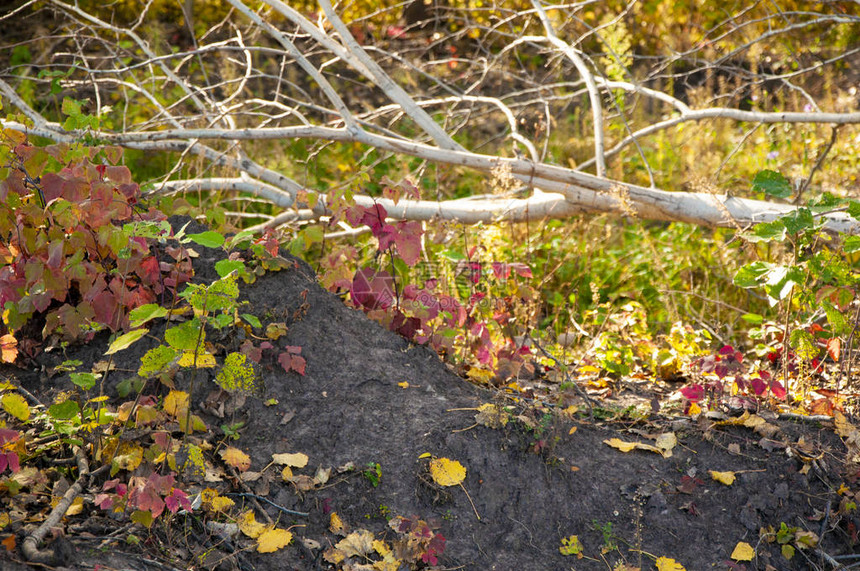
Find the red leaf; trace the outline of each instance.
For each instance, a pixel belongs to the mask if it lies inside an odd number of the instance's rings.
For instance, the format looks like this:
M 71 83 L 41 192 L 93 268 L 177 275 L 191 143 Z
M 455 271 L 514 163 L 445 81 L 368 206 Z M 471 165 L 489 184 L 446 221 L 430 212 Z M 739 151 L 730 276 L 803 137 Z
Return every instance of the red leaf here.
M 781 382 L 774 380 L 770 381 L 770 387 L 772 394 L 778 398 L 783 399 L 786 397 L 786 391 L 784 387 Z
M 692 402 L 697 402 L 701 401 L 704 396 L 704 386 L 700 384 L 690 385 L 690 386 L 681 388 L 679 391 L 684 397 Z

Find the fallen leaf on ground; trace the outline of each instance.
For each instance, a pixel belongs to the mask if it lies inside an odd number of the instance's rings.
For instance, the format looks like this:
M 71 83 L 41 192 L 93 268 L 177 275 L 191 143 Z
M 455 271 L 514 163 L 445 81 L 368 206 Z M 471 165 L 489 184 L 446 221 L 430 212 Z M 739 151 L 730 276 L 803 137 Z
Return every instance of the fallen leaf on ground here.
M 250 456 L 238 448 L 232 447 L 227 447 L 219 453 L 224 461 L 224 462 L 242 472 L 246 471 L 250 468 L 251 464 Z
M 437 458 L 430 461 L 430 472 L 433 479 L 439 486 L 451 486 L 461 484 L 465 478 L 466 470 L 458 461 L 445 458 Z
M 751 545 L 745 542 L 739 542 L 735 547 L 731 555 L 731 559 L 738 561 L 751 561 L 755 555 L 755 551 Z
M 257 552 L 262 553 L 272 553 L 284 547 L 290 543 L 292 538 L 292 533 L 283 529 L 274 528 L 265 530 L 258 538 Z
M 733 484 L 736 478 L 735 473 L 730 471 L 721 472 L 710 470 L 709 473 L 713 479 L 725 485 L 729 486 Z
M 249 510 L 242 513 L 237 520 L 240 530 L 247 536 L 253 539 L 260 537 L 267 529 L 266 525 L 256 521 L 253 511 Z
M 684 567 L 673 559 L 665 557 L 661 557 L 656 560 L 656 565 L 657 571 L 686 571 Z
M 308 456 L 302 453 L 281 453 L 279 454 L 272 454 L 273 462 L 280 465 L 285 465 L 297 468 L 302 468 L 306 466 L 308 462 Z
M 630 442 L 624 441 L 618 438 L 611 438 L 613 439 L 603 440 L 604 443 L 625 453 L 637 449 L 649 451 L 657 453 L 665 457 L 669 457 L 672 455 L 671 448 L 664 449 L 651 445 L 638 442 Z M 670 443 L 666 442 L 667 446 Z
M 498 405 L 490 403 L 486 403 L 477 408 L 478 412 L 475 416 L 476 422 L 490 428 L 496 429 L 504 427 L 507 423 L 509 419 L 508 412 L 502 407 Z

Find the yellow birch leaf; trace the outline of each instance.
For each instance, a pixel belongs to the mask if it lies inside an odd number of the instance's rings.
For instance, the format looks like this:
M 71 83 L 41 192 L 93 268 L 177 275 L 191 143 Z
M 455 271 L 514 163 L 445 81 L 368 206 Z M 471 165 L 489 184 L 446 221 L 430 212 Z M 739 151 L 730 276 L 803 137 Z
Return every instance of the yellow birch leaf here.
M 663 450 L 655 446 L 638 442 L 629 442 L 623 441 L 617 438 L 612 438 L 612 439 L 602 441 L 606 444 L 620 450 L 625 453 L 637 449 L 659 453 L 665 457 L 671 456 L 671 452 L 667 453 Z
M 284 465 L 297 468 L 302 468 L 306 466 L 308 462 L 308 456 L 302 453 L 281 453 L 279 454 L 272 454 L 273 462 L 280 465 Z
M 285 481 L 291 481 L 293 477 L 293 473 L 291 467 L 289 466 L 285 466 L 282 471 L 282 479 Z
M 572 426 L 569 431 L 569 435 L 573 435 L 577 430 L 577 427 L 576 426 Z
M 344 521 L 340 517 L 335 511 L 330 514 L 330 523 L 329 528 L 332 533 L 343 536 L 346 536 L 348 532 L 348 527 Z
M 374 540 L 372 543 L 374 549 L 380 556 L 384 557 L 392 551 L 385 542 L 380 540 Z
M 475 416 L 476 422 L 490 428 L 496 429 L 504 427 L 509 420 L 509 416 L 507 412 L 503 407 L 490 403 L 486 403 L 477 408 L 478 412 Z
M 613 438 L 608 440 L 604 440 L 603 442 L 608 445 L 624 452 L 629 452 L 637 448 L 638 443 L 628 442 L 623 441 L 618 438 Z
M 240 531 L 247 536 L 253 539 L 260 537 L 268 528 L 265 524 L 260 523 L 256 521 L 252 510 L 248 510 L 240 515 L 237 521 Z
M 724 472 L 714 471 L 710 470 L 709 473 L 713 479 L 727 486 L 733 485 L 736 477 L 734 472 L 728 471 Z
M 660 434 L 657 438 L 655 444 L 657 448 L 661 449 L 664 453 L 665 458 L 671 456 L 671 452 L 677 443 L 677 438 L 674 432 Z
M 691 417 L 699 415 L 702 411 L 700 406 L 695 403 L 691 403 L 688 410 L 688 413 Z
M 461 484 L 465 478 L 466 472 L 465 467 L 457 461 L 446 458 L 431 459 L 430 466 L 430 472 L 433 479 L 439 486 L 451 486 Z
M 405 381 L 403 382 L 398 383 L 398 386 L 405 389 L 409 388 L 410 384 L 406 381 Z
M 190 399 L 189 394 L 186 392 L 172 389 L 164 399 L 163 408 L 165 413 L 174 417 L 178 417 L 180 413 L 184 414 L 189 405 Z
M 262 553 L 272 553 L 284 547 L 290 543 L 292 538 L 292 533 L 283 529 L 274 528 L 265 530 L 258 538 L 257 552 Z
M 220 455 L 227 464 L 235 468 L 241 472 L 247 471 L 251 465 L 251 460 L 248 454 L 245 453 L 239 449 L 234 447 L 228 447 L 220 452 Z
M 83 498 L 79 496 L 74 499 L 72 503 L 67 510 L 66 513 L 67 516 L 72 516 L 77 515 L 81 513 L 83 509 Z
M 16 393 L 7 393 L 2 396 L 2 406 L 5 411 L 14 417 L 21 421 L 26 421 L 30 416 L 30 409 L 24 397 Z
M 336 544 L 335 548 L 347 557 L 365 556 L 374 551 L 373 547 L 374 535 L 370 531 L 364 530 L 360 530 L 349 534 L 346 538 Z
M 673 559 L 665 557 L 661 557 L 656 560 L 656 567 L 657 571 L 686 571 L 684 567 Z
M 752 561 L 755 555 L 755 551 L 751 545 L 745 542 L 738 542 L 733 551 L 731 555 L 731 559 L 738 561 Z

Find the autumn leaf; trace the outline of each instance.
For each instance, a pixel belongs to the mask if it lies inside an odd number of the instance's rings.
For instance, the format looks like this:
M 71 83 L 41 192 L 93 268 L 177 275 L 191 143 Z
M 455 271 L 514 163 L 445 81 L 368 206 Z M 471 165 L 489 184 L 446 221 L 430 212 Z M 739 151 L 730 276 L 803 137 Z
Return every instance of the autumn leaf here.
M 272 454 L 272 459 L 276 464 L 290 466 L 288 467 L 302 468 L 306 466 L 308 462 L 308 456 L 302 453 L 280 453 L 278 454 Z
M 335 549 L 340 552 L 346 557 L 364 556 L 373 552 L 374 535 L 370 531 L 364 530 L 360 530 L 351 533 L 346 537 L 335 545 Z
M 727 486 L 732 485 L 736 479 L 735 472 L 727 471 L 723 472 L 715 471 L 710 470 L 709 473 L 713 479 Z
M 670 441 L 675 435 L 670 433 L 671 438 L 664 438 L 663 444 L 669 447 L 664 449 L 651 445 L 638 442 L 630 442 L 624 441 L 618 438 L 614 438 L 602 441 L 606 444 L 621 451 L 626 453 L 636 449 L 644 450 L 654 452 L 660 454 L 665 457 L 670 457 L 672 454 L 671 448 L 675 445 Z
M 348 526 L 340 517 L 335 511 L 330 514 L 330 521 L 329 530 L 334 534 L 342 536 L 346 536 L 348 532 Z
M 745 542 L 738 542 L 733 551 L 730 557 L 736 561 L 752 561 L 755 555 L 755 551 L 751 545 Z
M 16 393 L 8 393 L 3 395 L 0 401 L 4 410 L 9 414 L 21 421 L 26 421 L 30 416 L 30 409 L 24 397 Z
M 283 529 L 274 528 L 267 529 L 260 534 L 258 538 L 257 552 L 261 553 L 272 553 L 284 547 L 290 543 L 292 538 L 292 533 Z
M 656 567 L 657 571 L 686 571 L 684 567 L 673 559 L 665 557 L 661 557 L 656 560 Z
M 164 412 L 173 417 L 178 417 L 180 414 L 184 416 L 187 411 L 190 401 L 190 397 L 187 392 L 175 390 L 172 390 L 165 396 L 163 406 Z
M 498 405 L 490 403 L 486 403 L 477 408 L 478 412 L 475 416 L 476 422 L 490 428 L 496 429 L 504 427 L 507 423 L 509 419 L 508 412 L 502 407 Z
M 224 461 L 224 462 L 242 472 L 246 471 L 250 468 L 251 460 L 249 456 L 238 448 L 232 447 L 228 447 L 220 452 L 220 455 Z
M 430 461 L 430 472 L 433 479 L 439 486 L 451 486 L 461 484 L 465 478 L 466 470 L 458 461 L 445 458 L 437 458 Z
M 566 556 L 571 555 L 576 555 L 580 558 L 584 557 L 582 552 L 583 546 L 576 535 L 572 535 L 561 540 L 561 545 L 558 550 L 561 554 Z
M 252 510 L 248 510 L 240 515 L 237 521 L 240 531 L 247 536 L 253 539 L 260 537 L 268 528 L 265 524 L 260 523 L 256 521 L 254 514 Z

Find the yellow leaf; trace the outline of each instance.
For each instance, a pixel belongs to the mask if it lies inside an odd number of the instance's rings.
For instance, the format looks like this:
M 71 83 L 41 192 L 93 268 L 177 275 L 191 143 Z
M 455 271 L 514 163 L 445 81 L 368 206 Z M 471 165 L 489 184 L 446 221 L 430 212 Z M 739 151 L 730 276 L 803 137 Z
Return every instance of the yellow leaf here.
M 195 352 L 191 351 L 184 351 L 177 363 L 181 367 L 212 368 L 218 364 L 214 355 L 204 351 L 198 352 L 195 360 Z
M 475 416 L 476 422 L 490 428 L 496 429 L 504 427 L 507 423 L 509 419 L 508 412 L 502 407 L 498 405 L 490 403 L 486 403 L 477 408 L 478 412 Z
M 7 393 L 2 396 L 2 406 L 5 411 L 14 417 L 21 421 L 26 421 L 30 415 L 30 409 L 24 397 L 16 393 Z
M 630 452 L 638 447 L 638 443 L 628 442 L 623 441 L 617 438 L 613 438 L 608 440 L 604 440 L 603 442 L 608 445 L 624 452 Z
M 374 549 L 380 556 L 384 557 L 390 553 L 391 553 L 391 550 L 385 542 L 380 540 L 374 540 L 372 543 Z
M 702 411 L 700 406 L 696 403 L 691 403 L 688 410 L 688 414 L 692 417 L 701 414 Z
M 467 373 L 467 377 L 474 382 L 479 383 L 485 384 L 489 384 L 490 380 L 494 377 L 494 373 L 488 370 L 475 367 L 471 367 Z
M 342 536 L 346 536 L 348 529 L 347 525 L 340 517 L 335 511 L 330 514 L 330 523 L 329 528 L 331 532 Z
M 78 495 L 73 501 L 66 512 L 66 515 L 69 516 L 77 515 L 81 513 L 83 509 L 83 498 Z
M 755 555 L 755 551 L 751 545 L 745 542 L 738 542 L 733 551 L 731 555 L 731 559 L 738 561 L 752 561 Z
M 273 462 L 280 465 L 284 465 L 297 468 L 302 468 L 306 466 L 308 462 L 308 456 L 302 453 L 281 453 L 279 454 L 272 454 Z
M 671 452 L 677 443 L 677 437 L 673 432 L 661 434 L 658 436 L 655 443 L 656 447 L 663 451 L 663 455 L 666 457 L 671 457 Z
M 563 556 L 577 555 L 582 558 L 583 547 L 577 535 L 572 535 L 562 539 L 559 551 Z
M 176 418 L 181 412 L 184 417 L 184 415 L 188 408 L 190 398 L 187 392 L 176 390 L 171 390 L 165 398 L 163 406 L 164 412 Z
M 659 453 L 665 457 L 671 456 L 671 450 L 663 450 L 655 446 L 637 442 L 629 442 L 623 441 L 618 438 L 613 438 L 611 439 L 602 441 L 606 444 L 620 450 L 625 453 L 637 449 Z
M 285 481 L 291 481 L 293 477 L 293 473 L 291 468 L 289 466 L 285 466 L 282 471 L 282 479 Z
M 227 447 L 219 453 L 224 462 L 242 472 L 243 472 L 249 469 L 251 464 L 251 460 L 249 456 L 238 448 L 232 447 Z
M 267 526 L 256 521 L 253 511 L 249 510 L 240 515 L 237 521 L 240 531 L 249 537 L 255 539 L 259 537 L 268 529 Z
M 709 471 L 709 473 L 713 479 L 725 485 L 729 486 L 733 484 L 735 480 L 735 473 L 730 471 L 723 472 L 715 471 Z
M 569 435 L 572 435 L 577 431 L 577 427 L 575 426 L 573 427 L 571 427 L 569 431 Z
M 268 529 L 261 534 L 258 538 L 257 552 L 261 553 L 272 553 L 284 547 L 289 544 L 292 538 L 291 532 L 281 529 L 275 528 L 273 529 Z
M 445 458 L 431 459 L 430 466 L 430 472 L 433 479 L 439 486 L 451 486 L 461 484 L 465 478 L 466 470 L 458 461 Z
M 370 531 L 364 530 L 360 530 L 350 534 L 335 545 L 336 549 L 347 557 L 364 556 L 370 554 L 373 550 L 374 535 Z
M 661 557 L 656 560 L 656 567 L 657 571 L 686 571 L 684 567 L 673 559 L 665 557 Z
M 409 388 L 410 384 L 406 381 L 405 381 L 403 382 L 398 383 L 398 386 L 405 389 Z

